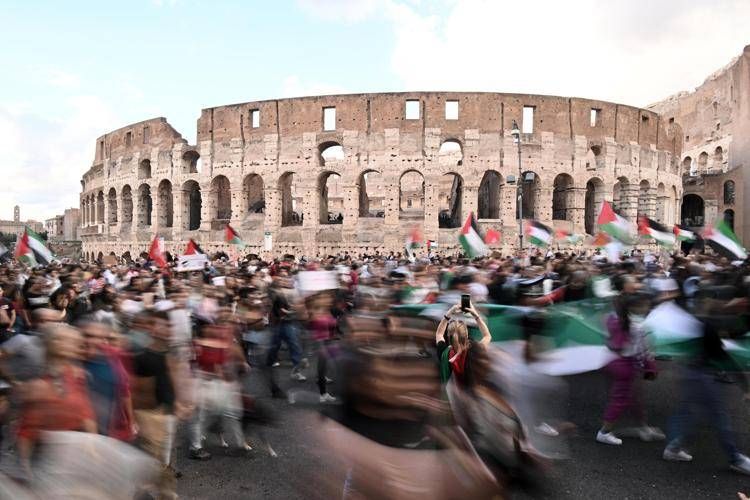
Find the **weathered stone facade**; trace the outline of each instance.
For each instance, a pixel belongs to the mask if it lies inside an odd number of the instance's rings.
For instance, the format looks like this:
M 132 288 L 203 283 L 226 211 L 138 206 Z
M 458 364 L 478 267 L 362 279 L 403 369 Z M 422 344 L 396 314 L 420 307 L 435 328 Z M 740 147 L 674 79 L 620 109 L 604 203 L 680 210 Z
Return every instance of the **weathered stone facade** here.
M 430 92 L 321 96 L 247 103 L 204 109 L 198 121 L 197 145 L 190 145 L 161 117 L 111 131 L 97 140 L 95 160 L 82 179 L 81 219 L 84 256 L 145 252 L 155 233 L 164 237 L 168 251 L 181 253 L 188 238 L 197 239 L 206 251 L 225 249 L 223 226 L 229 221 L 248 245 L 248 251 L 265 254 L 266 233 L 270 233 L 271 254 L 322 255 L 345 250 L 350 252 L 401 251 L 408 233 L 416 226 L 444 252 L 455 251 L 460 226 L 471 211 L 478 214 L 481 226 L 502 230 L 502 249 L 509 250 L 518 243 L 517 199 L 518 149 L 510 130 L 515 120 L 520 128 L 524 218 L 535 218 L 557 228 L 592 233 L 601 200 L 610 200 L 623 215 L 633 218 L 640 212 L 669 224 L 676 222 L 682 191 L 681 168 L 682 132 L 678 124 L 670 124 L 653 111 L 587 99 L 515 94 Z M 334 189 L 329 180 L 339 176 Z
M 750 245 L 750 217 L 744 217 L 750 198 L 746 190 L 750 189 L 750 183 L 744 183 L 743 178 L 750 169 L 750 46 L 746 46 L 741 54 L 724 67 L 708 77 L 703 84 L 691 92 L 681 92 L 648 107 L 662 115 L 664 121 L 680 124 L 684 135 L 684 145 L 680 161 L 684 177 L 684 197 L 682 201 L 683 222 L 697 230 L 719 218 L 726 218 L 733 226 L 738 236 L 746 246 Z

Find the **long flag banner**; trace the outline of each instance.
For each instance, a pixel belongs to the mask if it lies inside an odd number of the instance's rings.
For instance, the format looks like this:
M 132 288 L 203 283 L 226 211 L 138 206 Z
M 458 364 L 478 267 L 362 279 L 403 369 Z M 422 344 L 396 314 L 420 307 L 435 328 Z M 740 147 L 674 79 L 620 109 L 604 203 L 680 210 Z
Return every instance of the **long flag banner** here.
M 228 224 L 226 224 L 225 233 L 225 242 L 235 245 L 239 247 L 244 247 L 245 245 L 237 232 Z
M 148 255 L 150 260 L 156 265 L 160 268 L 167 268 L 167 263 L 165 255 L 164 239 L 158 236 L 155 236 L 151 244 Z
M 529 243 L 538 247 L 545 247 L 550 245 L 553 240 L 553 232 L 551 228 L 535 220 L 527 220 L 525 223 L 524 232 L 528 239 Z
M 597 221 L 600 229 L 608 234 L 613 238 L 625 244 L 632 244 L 635 239 L 635 229 L 632 223 L 626 219 L 615 213 L 610 204 L 605 200 L 602 205 L 602 208 Z
M 659 245 L 666 247 L 673 247 L 676 241 L 675 233 L 669 231 L 665 226 L 645 216 L 641 215 L 638 219 L 638 226 L 639 234 L 641 234 L 654 239 Z
M 464 251 L 469 258 L 475 258 L 487 255 L 489 250 L 480 231 L 473 212 L 471 212 L 468 217 L 463 227 L 459 236 L 459 241 L 462 246 Z
M 676 224 L 673 229 L 673 232 L 678 241 L 694 241 L 697 239 L 697 235 L 693 232 L 687 229 L 681 227 Z
M 703 234 L 704 240 L 719 254 L 735 260 L 744 260 L 749 256 L 741 243 L 727 223 L 723 219 L 719 219 L 713 226 L 706 229 Z
M 199 245 L 191 238 L 188 243 L 184 252 L 183 255 L 192 255 L 205 254 Z
M 16 259 L 23 261 L 30 265 L 35 265 L 39 264 L 44 265 L 49 264 L 54 259 L 54 255 L 46 246 L 42 237 L 26 226 L 24 233 L 16 244 L 15 254 Z

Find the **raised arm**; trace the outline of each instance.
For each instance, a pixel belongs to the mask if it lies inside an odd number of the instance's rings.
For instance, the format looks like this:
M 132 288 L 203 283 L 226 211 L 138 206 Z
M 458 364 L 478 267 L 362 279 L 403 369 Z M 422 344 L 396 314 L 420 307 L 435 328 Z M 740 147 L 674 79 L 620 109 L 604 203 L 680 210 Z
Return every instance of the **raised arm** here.
M 475 307 L 472 302 L 468 311 L 475 319 L 478 328 L 482 336 L 479 342 L 484 345 L 488 344 L 492 341 L 490 332 L 484 320 Z

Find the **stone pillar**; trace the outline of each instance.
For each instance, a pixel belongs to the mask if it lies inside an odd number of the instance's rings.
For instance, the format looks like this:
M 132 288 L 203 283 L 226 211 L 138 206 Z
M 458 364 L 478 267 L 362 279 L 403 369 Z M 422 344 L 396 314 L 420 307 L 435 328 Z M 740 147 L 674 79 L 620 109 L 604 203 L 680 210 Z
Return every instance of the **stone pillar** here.
M 437 241 L 439 240 L 439 225 L 438 221 L 439 209 L 439 200 L 440 180 L 439 176 L 425 176 L 424 214 L 423 229 L 425 238 Z
M 585 209 L 586 187 L 581 188 L 570 188 L 571 194 L 569 198 L 572 203 L 569 205 L 568 210 L 570 212 L 569 219 L 572 223 L 574 232 L 583 234 L 585 227 Z
M 173 227 L 177 234 L 186 229 L 187 218 L 183 207 L 186 194 L 184 190 L 180 189 L 173 189 L 172 193 L 173 197 Z
M 552 205 L 553 189 L 548 187 L 538 187 L 534 192 L 535 199 L 534 206 L 534 215 L 536 219 L 547 224 L 551 224 L 552 218 Z M 525 214 L 523 218 L 527 218 Z
M 622 216 L 633 222 L 635 222 L 637 218 L 637 203 L 639 191 L 639 186 L 635 186 L 629 183 L 628 186 L 621 188 L 620 195 L 621 193 L 621 207 L 620 211 Z
M 241 188 L 231 188 L 231 224 L 234 226 L 240 226 L 245 217 L 247 210 L 247 205 L 244 188 L 240 187 Z
M 200 231 L 210 231 L 216 212 L 215 204 L 216 202 L 216 193 L 211 188 L 210 183 L 205 183 L 200 185 L 201 193 L 201 218 Z
M 476 218 L 479 218 L 478 209 L 478 198 L 479 186 L 472 185 L 470 186 L 464 185 L 462 196 L 462 205 L 461 224 L 463 224 L 468 217 L 469 214 L 473 212 Z

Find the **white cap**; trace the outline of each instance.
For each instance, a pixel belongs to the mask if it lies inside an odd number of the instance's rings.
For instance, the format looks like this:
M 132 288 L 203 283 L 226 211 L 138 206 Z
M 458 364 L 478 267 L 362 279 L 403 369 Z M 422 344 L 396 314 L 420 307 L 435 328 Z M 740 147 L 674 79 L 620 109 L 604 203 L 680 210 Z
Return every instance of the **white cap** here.
M 667 278 L 662 279 L 657 279 L 653 280 L 652 285 L 655 291 L 660 293 L 673 292 L 677 292 L 679 289 L 677 282 L 673 279 Z

